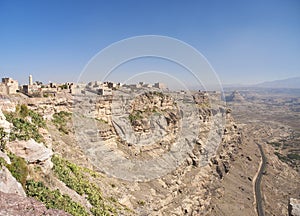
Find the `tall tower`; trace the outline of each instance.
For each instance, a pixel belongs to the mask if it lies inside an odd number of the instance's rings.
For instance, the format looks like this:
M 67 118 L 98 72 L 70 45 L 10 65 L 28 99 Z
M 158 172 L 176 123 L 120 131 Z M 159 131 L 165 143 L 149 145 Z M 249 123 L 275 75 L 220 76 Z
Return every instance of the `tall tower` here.
M 29 85 L 33 85 L 33 82 L 32 75 L 29 75 Z

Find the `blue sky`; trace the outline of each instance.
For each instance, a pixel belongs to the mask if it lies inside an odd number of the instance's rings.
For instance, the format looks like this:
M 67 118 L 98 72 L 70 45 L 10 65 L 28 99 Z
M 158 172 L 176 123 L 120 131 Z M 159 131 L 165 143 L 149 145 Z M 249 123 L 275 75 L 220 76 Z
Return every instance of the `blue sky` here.
M 0 0 L 0 75 L 13 77 L 22 83 L 27 82 L 27 75 L 32 74 L 36 80 L 46 81 L 75 81 L 89 60 L 102 49 L 119 40 L 139 35 L 162 35 L 176 38 L 189 44 L 201 52 L 208 60 L 214 68 L 223 83 L 255 83 L 263 81 L 288 78 L 300 75 L 300 1 L 296 0 L 248 1 L 214 1 L 192 1 L 143 0 L 111 1 L 47 0 L 26 1 Z

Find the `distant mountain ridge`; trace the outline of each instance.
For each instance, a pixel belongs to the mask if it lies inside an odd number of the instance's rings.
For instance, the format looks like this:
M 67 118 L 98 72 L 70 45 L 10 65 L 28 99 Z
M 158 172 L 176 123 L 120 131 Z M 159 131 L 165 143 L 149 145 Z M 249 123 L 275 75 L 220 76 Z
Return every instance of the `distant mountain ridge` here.
M 291 78 L 279 80 L 270 81 L 257 84 L 253 85 L 253 87 L 268 88 L 300 88 L 300 77 L 295 77 Z

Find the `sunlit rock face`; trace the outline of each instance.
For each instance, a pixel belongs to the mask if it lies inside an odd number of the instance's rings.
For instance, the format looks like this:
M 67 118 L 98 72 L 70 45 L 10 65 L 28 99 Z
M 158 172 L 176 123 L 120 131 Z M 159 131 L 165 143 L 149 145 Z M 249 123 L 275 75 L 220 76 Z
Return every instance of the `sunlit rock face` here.
M 9 133 L 10 131 L 10 127 L 11 129 L 12 124 L 7 121 L 1 109 L 3 107 L 0 107 L 0 128 L 3 128 L 6 133 Z
M 5 193 L 9 193 L 16 194 L 23 197 L 26 197 L 26 195 L 23 189 L 21 184 L 15 179 L 7 168 L 3 166 L 0 170 L 0 191 Z
M 39 164 L 41 165 L 44 172 L 45 173 L 49 173 L 53 165 L 51 161 L 51 158 L 53 154 L 52 150 L 46 147 L 45 147 L 43 143 L 37 143 L 35 140 L 31 139 L 27 141 L 21 140 L 23 141 L 13 141 L 8 143 L 7 146 L 8 150 L 18 156 L 23 158 L 29 163 L 34 163 Z
M 289 215 L 294 216 L 300 216 L 300 200 L 298 199 L 291 198 L 290 200 L 289 207 Z

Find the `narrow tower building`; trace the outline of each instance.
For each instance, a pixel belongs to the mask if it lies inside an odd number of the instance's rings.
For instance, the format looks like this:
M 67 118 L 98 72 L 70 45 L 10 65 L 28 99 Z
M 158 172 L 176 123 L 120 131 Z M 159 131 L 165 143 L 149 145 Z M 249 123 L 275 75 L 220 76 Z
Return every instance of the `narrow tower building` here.
M 33 85 L 33 82 L 32 75 L 29 75 L 29 85 Z

